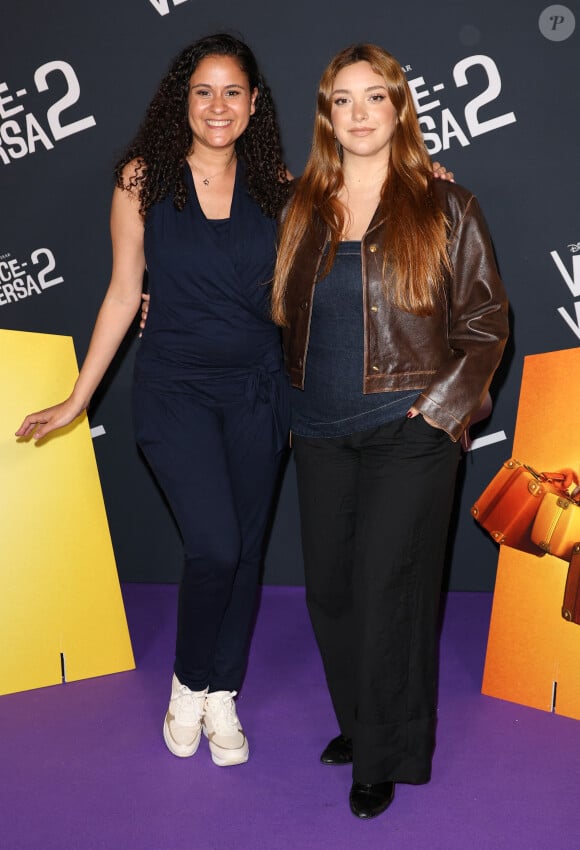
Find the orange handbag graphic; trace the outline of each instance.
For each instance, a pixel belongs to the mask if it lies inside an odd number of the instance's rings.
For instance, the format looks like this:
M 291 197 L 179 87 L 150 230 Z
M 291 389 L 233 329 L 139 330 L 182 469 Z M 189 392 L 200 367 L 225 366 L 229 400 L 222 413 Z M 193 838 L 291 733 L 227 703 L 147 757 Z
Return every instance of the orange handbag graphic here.
M 544 552 L 531 540 L 531 529 L 544 497 L 548 492 L 557 496 L 566 493 L 567 470 L 556 473 L 541 473 L 515 459 L 511 458 L 505 462 L 471 508 L 472 515 L 483 528 L 488 531 L 495 541 L 535 555 L 540 555 Z
M 531 536 L 532 542 L 545 552 L 569 561 L 575 544 L 580 542 L 580 505 L 566 496 L 547 493 L 542 500 L 531 530 Z
M 548 553 L 569 562 L 562 608 L 562 616 L 566 620 L 580 625 L 580 503 L 580 488 L 575 470 L 565 469 L 555 473 L 540 473 L 512 458 L 505 463 L 472 507 L 471 512 L 475 519 L 489 532 L 496 542 L 539 556 Z

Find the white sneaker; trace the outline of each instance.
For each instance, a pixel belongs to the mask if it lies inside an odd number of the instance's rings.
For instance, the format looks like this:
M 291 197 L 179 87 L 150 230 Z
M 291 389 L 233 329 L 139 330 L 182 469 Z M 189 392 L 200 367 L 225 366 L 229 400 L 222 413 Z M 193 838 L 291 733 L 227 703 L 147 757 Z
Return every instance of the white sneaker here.
M 208 739 L 212 760 L 217 766 L 230 766 L 244 763 L 248 760 L 249 754 L 248 742 L 237 716 L 234 700 L 237 691 L 215 691 L 207 694 L 203 719 L 203 731 Z
M 192 691 L 186 686 L 181 684 L 174 673 L 172 681 L 171 697 L 163 728 L 163 736 L 168 749 L 176 756 L 185 758 L 194 755 L 198 748 L 201 735 L 201 727 L 207 688 L 200 692 Z

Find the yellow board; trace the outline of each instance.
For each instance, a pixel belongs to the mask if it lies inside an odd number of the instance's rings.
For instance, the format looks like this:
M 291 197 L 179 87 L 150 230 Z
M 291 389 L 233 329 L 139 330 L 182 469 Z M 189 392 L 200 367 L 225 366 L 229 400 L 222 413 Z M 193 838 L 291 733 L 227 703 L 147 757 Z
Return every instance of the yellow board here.
M 485 694 L 580 720 L 580 625 L 567 622 L 560 616 L 567 569 L 567 562 L 550 555 L 540 557 L 520 552 L 501 546 L 482 689 Z M 556 471 L 567 466 L 580 471 L 580 407 L 576 393 L 580 371 L 580 348 L 529 356 L 525 359 L 512 456 L 540 471 Z
M 48 406 L 68 396 L 78 373 L 71 337 L 0 330 L 0 694 L 9 693 L 127 670 L 135 667 L 87 417 L 37 443 L 13 437 L 25 414 Z

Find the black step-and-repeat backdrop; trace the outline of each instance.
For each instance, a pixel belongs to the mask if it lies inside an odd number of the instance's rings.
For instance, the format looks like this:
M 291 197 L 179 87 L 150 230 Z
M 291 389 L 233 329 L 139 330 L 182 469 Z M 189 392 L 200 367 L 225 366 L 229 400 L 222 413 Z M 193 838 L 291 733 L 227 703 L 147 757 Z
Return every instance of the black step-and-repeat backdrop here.
M 186 44 L 210 32 L 227 30 L 245 39 L 256 52 L 276 98 L 289 168 L 299 175 L 308 151 L 317 80 L 335 51 L 355 41 L 377 41 L 400 59 L 413 90 L 428 150 L 479 196 L 488 220 L 512 307 L 512 337 L 505 360 L 493 388 L 496 404 L 492 418 L 478 430 L 479 439 L 463 463 L 449 560 L 451 589 L 490 590 L 494 583 L 497 548 L 474 524 L 468 511 L 473 500 L 510 452 L 524 356 L 577 346 L 580 338 L 580 222 L 578 214 L 580 35 L 580 3 L 551 5 L 533 0 L 454 0 L 390 2 L 383 0 L 294 0 L 290 3 L 240 0 L 203 3 L 199 0 L 29 0 L 4 6 L 0 28 L 0 328 L 71 335 L 81 361 L 110 272 L 108 221 L 113 163 L 133 134 L 171 58 Z M 178 536 L 168 510 L 133 442 L 129 398 L 136 332 L 126 342 L 92 406 L 90 420 L 119 573 L 122 580 L 175 581 L 182 563 Z M 283 479 L 266 558 L 265 582 L 283 584 L 303 582 L 293 463 L 290 459 Z M 538 401 L 538 429 L 551 410 L 548 387 Z M 570 404 L 577 403 L 579 376 L 570 375 Z

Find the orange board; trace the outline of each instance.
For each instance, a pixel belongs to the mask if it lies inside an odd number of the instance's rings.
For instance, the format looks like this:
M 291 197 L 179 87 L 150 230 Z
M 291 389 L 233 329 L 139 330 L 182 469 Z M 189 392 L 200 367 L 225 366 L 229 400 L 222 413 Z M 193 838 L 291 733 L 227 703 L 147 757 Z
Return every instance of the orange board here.
M 485 694 L 580 720 L 580 625 L 565 621 L 560 614 L 568 563 L 551 555 L 537 556 L 520 552 L 508 547 L 501 547 L 500 551 L 482 688 Z M 512 456 L 536 469 L 554 471 L 567 466 L 580 471 L 580 403 L 577 396 L 580 374 L 580 348 L 559 351 L 525 357 Z

